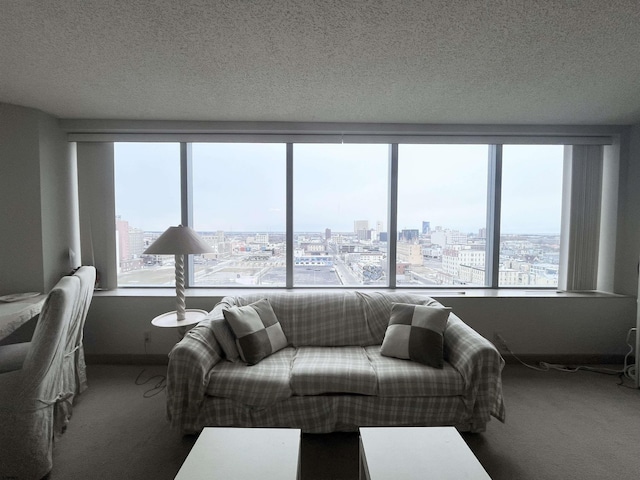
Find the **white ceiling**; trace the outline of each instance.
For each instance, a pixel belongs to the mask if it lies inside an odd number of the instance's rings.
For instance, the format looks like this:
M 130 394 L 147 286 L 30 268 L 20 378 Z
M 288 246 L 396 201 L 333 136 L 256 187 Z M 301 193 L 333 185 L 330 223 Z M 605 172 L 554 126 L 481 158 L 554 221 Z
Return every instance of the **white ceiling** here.
M 466 1 L 332 0 L 154 0 L 0 0 L 0 101 L 38 108 L 62 118 L 246 121 L 278 121 L 489 124 L 640 124 L 640 0 L 470 0 Z

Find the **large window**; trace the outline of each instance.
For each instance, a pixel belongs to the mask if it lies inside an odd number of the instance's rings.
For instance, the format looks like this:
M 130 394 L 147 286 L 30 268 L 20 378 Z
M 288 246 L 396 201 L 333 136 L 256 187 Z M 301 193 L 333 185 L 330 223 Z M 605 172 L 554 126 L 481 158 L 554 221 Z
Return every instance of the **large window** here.
M 214 253 L 197 256 L 194 260 L 194 284 L 200 286 L 277 286 L 282 287 L 286 285 L 286 146 L 282 144 L 262 144 L 198 143 L 192 145 L 193 191 L 193 228 L 214 248 Z
M 558 287 L 558 281 L 560 246 L 560 227 L 562 204 L 563 147 L 554 145 L 508 145 L 503 147 L 501 227 L 500 250 L 499 286 L 529 286 Z
M 192 256 L 187 266 L 187 285 L 206 287 L 396 287 L 419 288 L 448 287 L 525 287 L 558 288 L 563 255 L 568 255 L 561 236 L 561 213 L 574 210 L 562 189 L 568 149 L 561 145 L 414 144 L 255 143 L 116 143 L 114 152 L 118 286 L 172 286 L 174 281 L 174 257 L 144 255 L 144 250 L 169 226 L 188 223 L 212 246 L 213 253 Z
M 389 154 L 388 145 L 341 145 L 296 144 L 294 149 L 293 178 L 294 242 L 295 248 L 293 277 L 295 286 L 334 286 L 387 285 L 387 247 L 385 226 L 387 217 Z
M 180 183 L 180 143 L 116 143 L 114 147 L 116 217 L 116 235 L 118 286 L 150 286 L 173 285 L 175 280 L 174 257 L 170 255 L 146 256 L 142 253 L 168 226 L 181 224 Z
M 488 145 L 400 145 L 398 157 L 398 227 L 396 268 L 398 285 L 425 286 L 463 284 L 485 286 L 485 263 L 487 207 Z

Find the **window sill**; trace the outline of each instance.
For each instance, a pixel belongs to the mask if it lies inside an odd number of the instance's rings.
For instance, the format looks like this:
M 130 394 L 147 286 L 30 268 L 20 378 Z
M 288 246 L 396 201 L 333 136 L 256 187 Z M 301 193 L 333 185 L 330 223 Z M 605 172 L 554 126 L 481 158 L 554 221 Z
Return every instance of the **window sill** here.
M 597 291 L 582 291 L 568 292 L 551 289 L 516 289 L 512 288 L 492 289 L 487 288 L 467 289 L 446 288 L 442 289 L 387 289 L 382 288 L 362 288 L 363 291 L 411 292 L 440 298 L 453 297 L 488 298 L 582 298 L 588 297 L 605 298 L 621 298 L 630 296 Z M 297 288 L 293 289 L 275 288 L 189 288 L 184 291 L 187 298 L 201 298 L 220 297 L 262 292 L 269 293 L 287 291 L 304 291 L 308 292 L 315 291 L 351 291 L 358 290 L 358 288 L 343 289 L 339 288 Z M 171 287 L 138 287 L 128 288 L 124 287 L 110 290 L 96 290 L 93 296 L 100 297 L 175 297 L 175 289 Z

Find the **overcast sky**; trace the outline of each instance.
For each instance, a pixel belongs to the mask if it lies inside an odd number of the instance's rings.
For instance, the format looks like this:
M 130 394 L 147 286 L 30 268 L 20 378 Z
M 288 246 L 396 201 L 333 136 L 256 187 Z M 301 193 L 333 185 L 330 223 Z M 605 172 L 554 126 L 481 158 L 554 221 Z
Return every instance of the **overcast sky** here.
M 285 231 L 285 144 L 193 144 L 194 194 L 194 228 L 199 231 Z M 368 220 L 371 229 L 381 220 L 387 229 L 388 175 L 388 145 L 295 144 L 294 149 L 294 231 L 353 231 L 354 220 Z M 486 221 L 488 153 L 487 145 L 399 145 L 398 228 L 421 229 L 422 221 L 429 221 L 432 228 L 439 226 L 476 234 Z M 179 162 L 179 144 L 117 143 L 116 148 L 116 212 L 133 227 L 159 231 L 180 223 Z M 559 146 L 505 146 L 503 154 L 502 233 L 559 234 L 560 222 L 563 148 Z

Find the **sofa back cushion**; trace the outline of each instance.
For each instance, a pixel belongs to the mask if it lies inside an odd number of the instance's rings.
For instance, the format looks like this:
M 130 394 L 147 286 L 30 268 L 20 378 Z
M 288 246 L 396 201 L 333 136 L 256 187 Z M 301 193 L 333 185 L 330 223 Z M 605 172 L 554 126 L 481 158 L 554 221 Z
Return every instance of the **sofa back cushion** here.
M 408 303 L 440 306 L 440 304 L 428 296 L 403 292 L 323 291 L 306 292 L 300 291 L 278 292 L 255 293 L 234 297 L 226 297 L 220 302 L 227 306 L 246 306 L 262 298 L 268 298 L 275 313 L 290 344 L 295 347 L 306 346 L 364 346 L 381 344 L 389 321 L 392 303 Z

